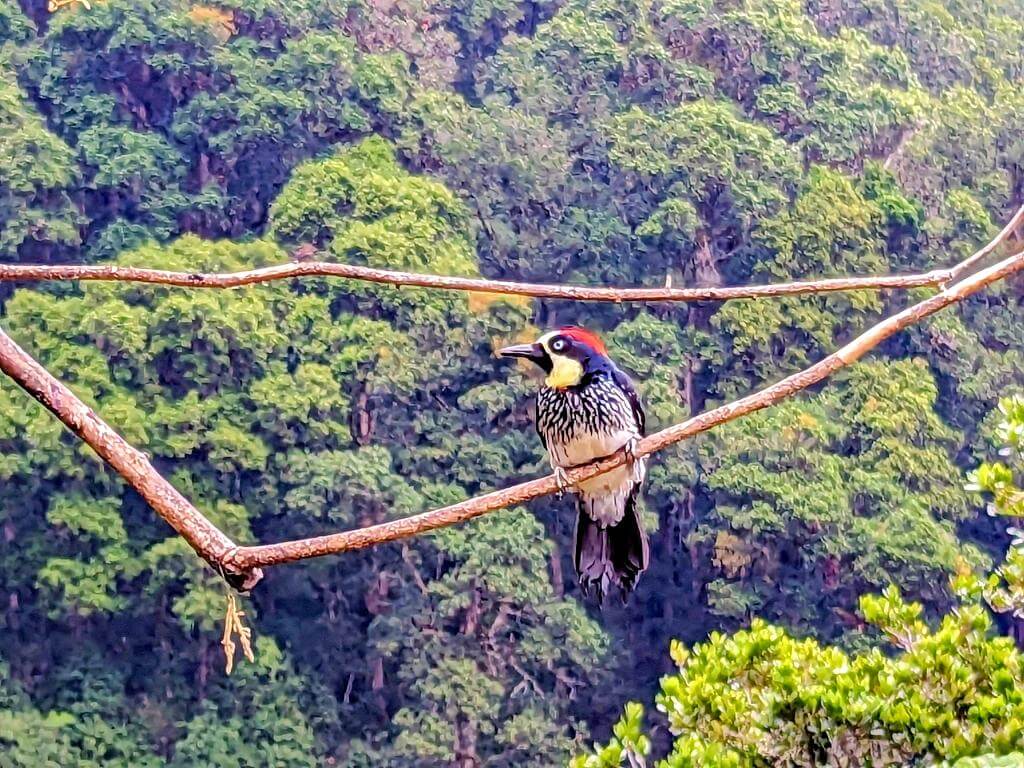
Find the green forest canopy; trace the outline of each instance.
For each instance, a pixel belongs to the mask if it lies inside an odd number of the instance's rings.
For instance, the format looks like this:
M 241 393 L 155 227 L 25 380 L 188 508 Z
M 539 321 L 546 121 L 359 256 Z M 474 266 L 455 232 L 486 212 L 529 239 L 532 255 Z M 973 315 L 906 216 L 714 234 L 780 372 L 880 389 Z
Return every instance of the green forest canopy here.
M 1024 14 L 1016 2 L 574 2 L 236 0 L 202 5 L 168 0 L 106 0 L 49 14 L 40 0 L 0 0 L 0 261 L 20 263 L 105 262 L 197 271 L 242 269 L 281 262 L 307 242 L 339 261 L 447 274 L 594 284 L 705 285 L 917 270 L 952 264 L 986 240 L 1024 198 Z M 551 766 L 608 734 L 626 699 L 650 700 L 659 676 L 673 671 L 668 641 L 701 642 L 716 630 L 741 643 L 776 624 L 825 653 L 872 653 L 859 602 L 895 583 L 934 626 L 958 600 L 947 583 L 964 562 L 981 573 L 1003 556 L 1006 531 L 964 487 L 966 470 L 995 451 L 995 403 L 1024 382 L 1017 288 L 1001 286 L 902 335 L 822 389 L 664 452 L 652 466 L 645 501 L 654 534 L 655 564 L 631 604 L 598 612 L 580 600 L 565 561 L 571 526 L 566 503 L 552 498 L 404 543 L 273 571 L 247 607 L 257 633 L 257 661 L 224 678 L 217 642 L 224 587 L 121 480 L 10 382 L 0 381 L 0 764 L 22 765 Z M 546 465 L 527 410 L 533 381 L 497 363 L 494 347 L 570 321 L 602 330 L 616 358 L 637 379 L 655 429 L 805 367 L 907 298 L 861 294 L 651 308 L 486 298 L 315 280 L 225 293 L 110 284 L 55 284 L 0 293 L 3 328 L 155 461 L 160 470 L 234 538 L 270 541 L 379 522 L 539 474 Z

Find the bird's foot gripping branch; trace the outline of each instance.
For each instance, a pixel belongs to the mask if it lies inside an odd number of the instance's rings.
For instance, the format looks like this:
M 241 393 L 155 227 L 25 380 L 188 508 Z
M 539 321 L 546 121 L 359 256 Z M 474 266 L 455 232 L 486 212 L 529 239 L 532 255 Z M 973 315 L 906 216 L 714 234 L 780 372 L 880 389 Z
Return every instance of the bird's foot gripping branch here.
M 973 269 L 1006 242 L 1024 220 L 1023 206 L 996 238 L 958 265 L 921 276 L 841 279 L 748 288 L 715 289 L 714 296 L 702 289 L 589 289 L 572 286 L 543 286 L 395 273 L 336 265 L 325 271 L 319 263 L 272 268 L 241 276 L 193 276 L 181 281 L 175 273 L 105 267 L 0 265 L 0 281 L 91 279 L 117 281 L 138 281 L 195 287 L 225 288 L 294 277 L 326 274 L 352 279 L 444 289 L 610 301 L 667 301 L 720 300 L 854 290 L 942 286 L 942 291 L 879 322 L 836 352 L 805 369 L 759 391 L 636 441 L 631 458 L 622 453 L 564 472 L 572 487 L 719 425 L 777 403 L 817 383 L 856 360 L 894 334 L 1024 269 L 1024 252 L 1017 252 L 978 272 Z M 175 531 L 237 591 L 247 591 L 258 585 L 265 567 L 368 547 L 460 523 L 487 513 L 559 491 L 555 476 L 533 480 L 420 514 L 364 528 L 291 541 L 255 546 L 238 546 L 195 507 L 154 468 L 148 457 L 131 445 L 0 329 L 0 369 L 44 406 L 118 472 Z

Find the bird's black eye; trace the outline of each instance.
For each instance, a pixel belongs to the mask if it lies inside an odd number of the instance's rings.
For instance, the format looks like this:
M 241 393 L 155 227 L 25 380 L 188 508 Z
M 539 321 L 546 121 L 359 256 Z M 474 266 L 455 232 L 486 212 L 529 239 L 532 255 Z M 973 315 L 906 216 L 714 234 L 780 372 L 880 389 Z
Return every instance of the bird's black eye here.
M 556 352 L 560 352 L 565 350 L 567 346 L 567 342 L 563 339 L 559 338 L 552 341 L 551 346 L 552 351 Z

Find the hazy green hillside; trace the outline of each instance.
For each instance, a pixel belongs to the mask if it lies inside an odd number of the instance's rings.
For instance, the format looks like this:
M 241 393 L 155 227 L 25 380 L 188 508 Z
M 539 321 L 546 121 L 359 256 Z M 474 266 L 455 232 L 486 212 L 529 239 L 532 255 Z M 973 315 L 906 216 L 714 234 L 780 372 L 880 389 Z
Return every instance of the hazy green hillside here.
M 49 13 L 41 0 L 0 0 L 0 262 L 129 264 L 194 271 L 227 271 L 283 262 L 303 243 L 336 261 L 446 274 L 619 285 L 713 285 L 916 270 L 951 265 L 986 241 L 1024 200 L 1024 8 L 1018 0 L 743 1 L 275 0 L 91 0 Z M 1024 384 L 1020 287 L 1000 286 L 903 334 L 822 388 L 658 454 L 645 492 L 655 562 L 629 605 L 598 610 L 581 599 L 571 571 L 572 502 L 552 497 L 404 543 L 272 570 L 245 606 L 257 637 L 257 660 L 224 677 L 219 642 L 224 586 L 115 474 L 8 380 L 0 377 L 0 766 L 556 766 L 610 730 L 627 698 L 651 700 L 660 676 L 674 671 L 668 645 L 749 628 L 756 617 L 817 640 L 824 653 L 873 653 L 858 601 L 894 583 L 934 621 L 954 604 L 949 579 L 965 562 L 981 570 L 1003 557 L 1006 530 L 965 487 L 967 470 L 996 451 L 994 405 Z M 548 471 L 531 419 L 532 377 L 494 357 L 494 348 L 557 323 L 593 326 L 637 381 L 656 429 L 802 369 L 908 299 L 904 294 L 833 294 L 770 301 L 639 306 L 499 299 L 315 279 L 228 292 L 111 284 L 0 287 L 0 325 L 116 427 L 225 530 L 242 541 L 271 541 L 387 521 Z M 994 631 L 1024 633 L 1000 617 Z

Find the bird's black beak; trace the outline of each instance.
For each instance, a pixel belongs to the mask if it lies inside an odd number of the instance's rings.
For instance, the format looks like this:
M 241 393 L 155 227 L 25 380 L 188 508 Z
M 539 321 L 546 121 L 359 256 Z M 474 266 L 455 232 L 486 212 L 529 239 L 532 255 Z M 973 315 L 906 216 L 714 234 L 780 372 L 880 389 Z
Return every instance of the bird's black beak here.
M 498 355 L 502 357 L 517 357 L 527 359 L 539 365 L 548 357 L 543 347 L 536 342 L 531 344 L 525 344 L 515 345 L 503 348 L 498 351 Z

